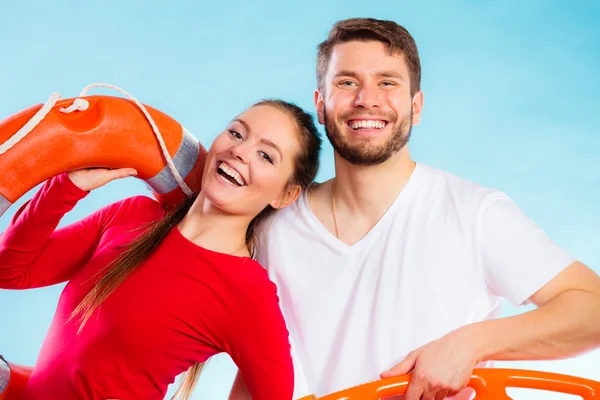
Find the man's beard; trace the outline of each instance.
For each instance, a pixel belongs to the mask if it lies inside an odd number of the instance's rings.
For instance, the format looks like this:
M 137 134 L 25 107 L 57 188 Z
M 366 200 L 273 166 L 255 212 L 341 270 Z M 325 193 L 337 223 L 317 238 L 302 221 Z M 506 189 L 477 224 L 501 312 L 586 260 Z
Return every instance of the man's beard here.
M 326 110 L 324 110 L 325 130 L 328 137 L 335 151 L 344 159 L 350 163 L 355 165 L 368 166 L 380 164 L 388 160 L 394 154 L 402 149 L 409 141 L 412 129 L 412 115 L 413 109 L 411 104 L 410 111 L 400 119 L 400 122 L 386 142 L 382 145 L 377 146 L 369 144 L 359 144 L 354 146 L 350 144 L 346 138 L 342 136 L 335 122 L 329 118 Z M 348 121 L 352 116 L 341 116 L 341 121 Z M 386 116 L 386 119 L 390 125 L 396 121 Z M 381 114 L 372 116 L 383 116 Z

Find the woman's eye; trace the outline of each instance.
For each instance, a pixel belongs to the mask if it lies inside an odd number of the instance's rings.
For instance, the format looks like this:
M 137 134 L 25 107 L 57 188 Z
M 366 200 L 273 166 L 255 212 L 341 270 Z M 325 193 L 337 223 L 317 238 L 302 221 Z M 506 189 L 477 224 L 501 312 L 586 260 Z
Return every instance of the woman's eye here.
M 260 154 L 263 159 L 270 163 L 273 163 L 272 158 L 266 153 L 262 151 L 261 150 Z
M 231 135 L 237 139 L 243 139 L 243 135 L 239 132 L 235 130 L 231 129 L 229 131 Z

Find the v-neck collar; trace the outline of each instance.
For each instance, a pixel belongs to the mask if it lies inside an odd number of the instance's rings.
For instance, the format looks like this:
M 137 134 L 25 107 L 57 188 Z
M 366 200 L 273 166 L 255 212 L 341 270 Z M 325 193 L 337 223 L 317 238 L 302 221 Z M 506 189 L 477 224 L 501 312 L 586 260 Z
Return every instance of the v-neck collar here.
M 416 189 L 417 183 L 421 170 L 420 164 L 416 163 L 415 167 L 405 186 L 380 219 L 369 231 L 365 236 L 352 245 L 349 245 L 339 239 L 325 227 L 314 213 L 310 206 L 308 198 L 307 192 L 302 193 L 300 200 L 302 203 L 301 212 L 305 215 L 307 220 L 314 230 L 319 233 L 322 239 L 340 253 L 344 254 L 363 247 L 372 242 L 372 237 L 376 237 L 380 232 L 387 220 L 395 215 L 395 209 L 399 207 L 403 203 L 406 198 L 410 197 L 412 192 Z

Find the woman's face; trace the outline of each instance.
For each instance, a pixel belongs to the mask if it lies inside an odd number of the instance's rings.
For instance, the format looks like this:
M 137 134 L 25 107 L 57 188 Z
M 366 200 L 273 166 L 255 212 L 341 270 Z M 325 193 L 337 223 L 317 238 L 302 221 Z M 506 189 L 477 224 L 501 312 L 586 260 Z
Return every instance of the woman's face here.
M 292 116 L 276 107 L 268 105 L 259 105 L 250 108 L 231 122 L 225 131 L 218 135 L 208 152 L 202 182 L 202 192 L 213 205 L 228 213 L 253 217 L 269 205 L 275 208 L 280 208 L 289 204 L 296 198 L 301 189 L 296 185 L 289 185 L 294 172 L 294 162 L 300 150 L 299 136 L 296 124 Z

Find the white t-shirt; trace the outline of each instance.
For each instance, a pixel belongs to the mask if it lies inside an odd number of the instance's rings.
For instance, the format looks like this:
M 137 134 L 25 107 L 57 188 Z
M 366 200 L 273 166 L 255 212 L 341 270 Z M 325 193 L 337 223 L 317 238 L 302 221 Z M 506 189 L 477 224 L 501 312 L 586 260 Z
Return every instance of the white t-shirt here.
M 502 298 L 507 298 L 514 306 L 522 304 L 575 259 L 552 242 L 534 222 L 526 217 L 505 193 L 486 188 L 423 164 L 418 164 L 406 186 L 381 219 L 363 239 L 351 246 L 340 241 L 323 226 L 313 213 L 305 195 L 281 212 L 263 229 L 259 243 L 259 262 L 268 269 L 271 278 L 278 287 L 281 307 L 290 331 L 295 371 L 295 398 L 311 394 L 320 396 L 378 379 L 380 373 L 399 362 L 411 351 L 464 325 L 500 316 Z

